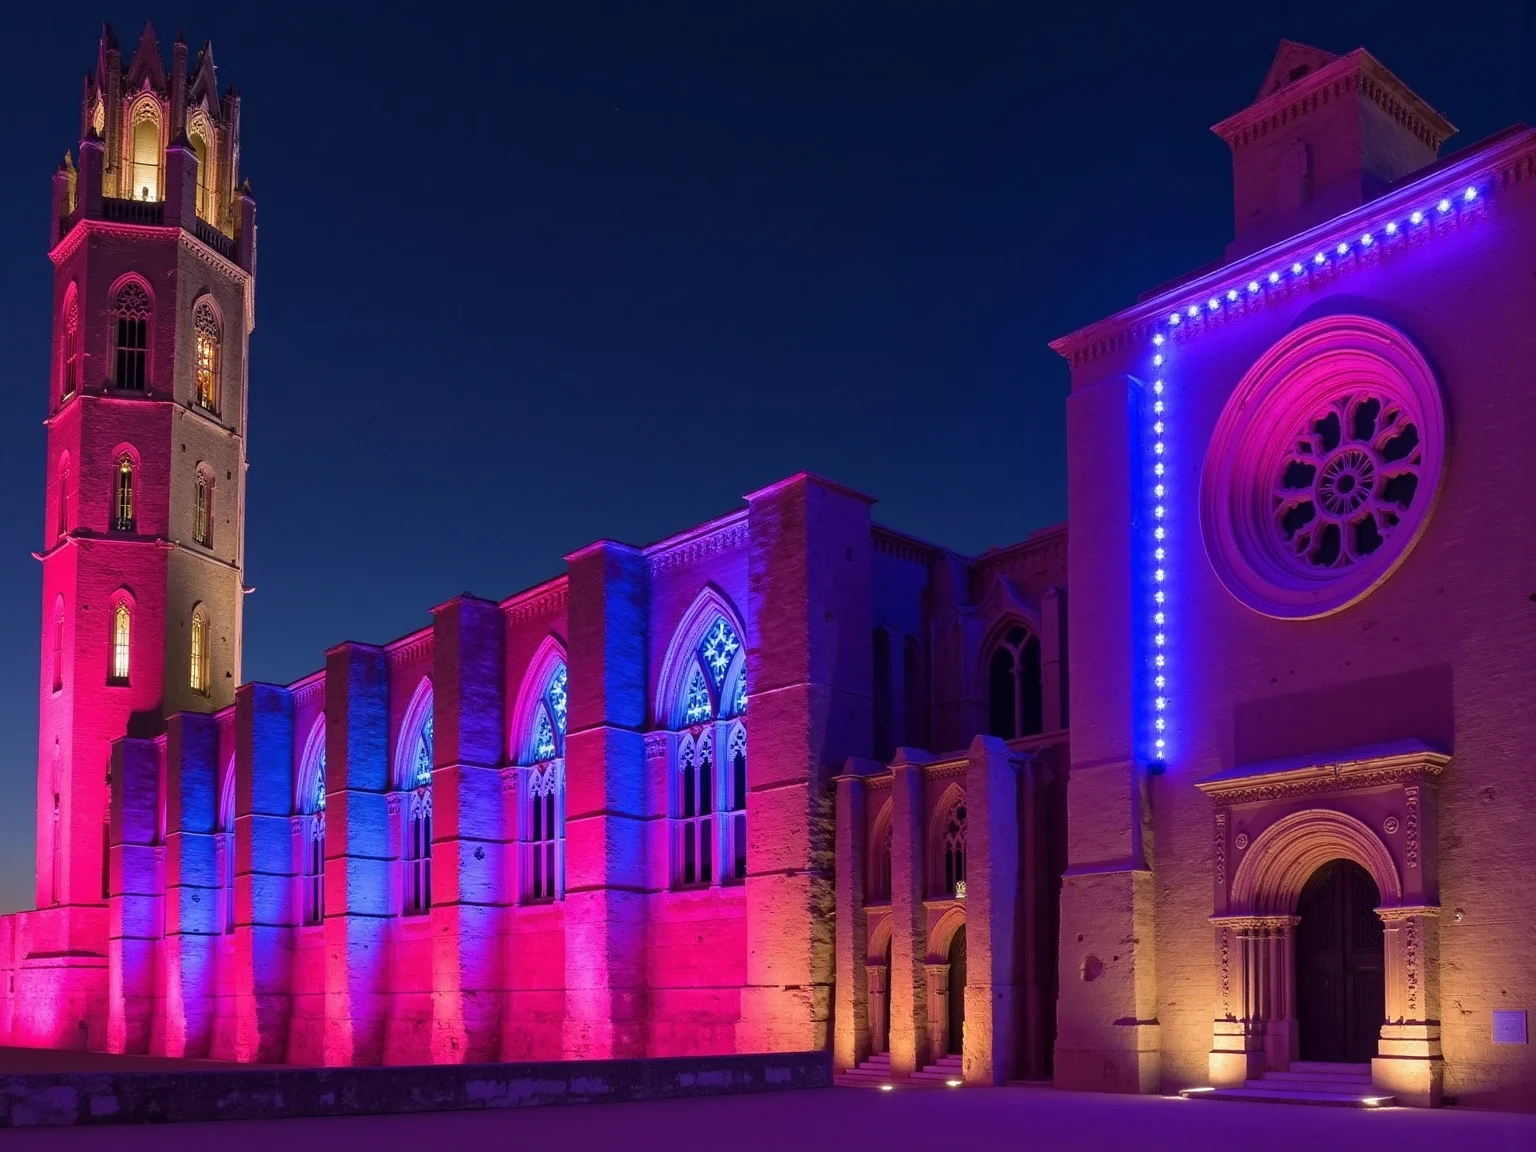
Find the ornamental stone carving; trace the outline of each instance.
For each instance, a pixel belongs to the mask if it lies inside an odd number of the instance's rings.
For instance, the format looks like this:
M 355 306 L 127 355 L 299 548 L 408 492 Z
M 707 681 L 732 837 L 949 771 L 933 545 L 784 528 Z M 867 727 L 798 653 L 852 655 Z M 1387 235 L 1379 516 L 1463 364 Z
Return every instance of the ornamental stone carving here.
M 1445 416 L 1440 390 L 1425 359 L 1402 332 L 1370 317 L 1341 315 L 1304 324 L 1265 353 L 1237 386 L 1218 422 L 1203 472 L 1201 517 L 1206 549 L 1218 577 L 1235 597 L 1254 610 L 1278 618 L 1308 619 L 1336 612 L 1369 594 L 1402 562 L 1425 527 L 1440 486 L 1445 457 Z

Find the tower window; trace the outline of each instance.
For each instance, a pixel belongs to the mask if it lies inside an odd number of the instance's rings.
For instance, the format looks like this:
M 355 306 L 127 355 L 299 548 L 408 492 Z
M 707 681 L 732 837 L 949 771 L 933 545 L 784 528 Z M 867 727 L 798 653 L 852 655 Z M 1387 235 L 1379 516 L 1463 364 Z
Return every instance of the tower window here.
M 211 412 L 216 412 L 218 407 L 218 383 L 221 339 L 218 317 L 210 303 L 205 300 L 199 302 L 194 312 L 194 324 L 196 344 L 195 374 L 196 400 L 199 406 Z
M 131 137 L 131 162 L 129 168 L 130 186 L 127 190 L 127 199 L 156 201 L 161 199 L 159 181 L 161 151 L 159 110 L 154 101 L 146 99 L 138 104 L 134 110 Z
M 66 453 L 61 459 L 59 464 L 56 499 L 56 538 L 61 539 L 66 535 L 69 529 L 69 485 L 70 479 L 69 458 Z
M 194 493 L 194 539 L 197 544 L 207 547 L 211 545 L 211 481 L 205 470 L 199 469 L 196 475 Z
M 131 457 L 125 453 L 119 459 L 116 473 L 113 527 L 117 532 L 133 532 L 135 525 L 133 462 Z
M 70 399 L 78 391 L 80 384 L 81 350 L 81 324 L 78 297 L 71 285 L 61 318 L 60 337 L 60 354 L 61 368 L 60 397 L 61 403 Z
M 207 620 L 203 611 L 200 607 L 193 614 L 190 630 L 190 656 L 189 685 L 192 691 L 205 696 L 209 694 L 211 677 L 210 640 Z
M 110 682 L 116 684 L 125 684 L 129 683 L 130 661 L 131 613 L 127 603 L 119 602 L 114 609 L 113 618 Z
M 146 388 L 147 376 L 148 332 L 151 304 L 147 292 L 138 283 L 129 283 L 119 292 L 113 308 L 115 385 L 120 388 L 141 391 Z
M 56 608 L 54 622 L 53 665 L 53 688 L 55 692 L 62 690 L 64 683 L 64 648 L 65 614 L 62 600 Z
M 214 182 L 212 167 L 212 157 L 210 145 L 211 133 L 206 120 L 200 113 L 189 118 L 188 131 L 189 140 L 198 164 L 196 211 L 198 216 L 209 223 L 216 223 L 212 214 L 212 205 Z

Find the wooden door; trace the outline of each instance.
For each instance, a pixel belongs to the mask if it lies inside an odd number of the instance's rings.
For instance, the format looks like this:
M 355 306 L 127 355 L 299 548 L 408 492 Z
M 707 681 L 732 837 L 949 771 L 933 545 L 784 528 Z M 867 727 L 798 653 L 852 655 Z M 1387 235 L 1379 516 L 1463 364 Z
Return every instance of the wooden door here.
M 966 965 L 966 931 L 963 925 L 957 929 L 951 942 L 949 953 L 949 982 L 948 1005 L 949 1024 L 948 1049 L 951 1054 L 963 1054 L 963 1033 L 965 1009 Z
M 1377 887 L 1366 870 L 1348 860 L 1333 860 L 1320 867 L 1307 881 L 1297 907 L 1301 919 L 1296 934 L 1296 970 L 1300 1060 L 1363 1063 L 1375 1056 L 1384 1014 L 1384 926 L 1375 911 L 1380 899 Z

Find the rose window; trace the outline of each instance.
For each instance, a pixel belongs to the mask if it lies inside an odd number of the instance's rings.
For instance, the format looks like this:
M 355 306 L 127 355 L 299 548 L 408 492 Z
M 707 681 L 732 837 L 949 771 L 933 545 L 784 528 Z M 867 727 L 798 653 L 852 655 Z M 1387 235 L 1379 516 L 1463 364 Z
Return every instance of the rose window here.
M 1425 360 L 1401 332 L 1370 318 L 1338 315 L 1303 326 L 1266 352 L 1241 381 L 1225 407 L 1212 438 L 1202 484 L 1201 522 L 1208 554 L 1219 578 L 1237 598 L 1259 612 L 1282 618 L 1310 618 L 1339 610 L 1369 593 L 1396 570 L 1423 531 L 1438 490 L 1444 459 L 1444 412 L 1439 390 Z

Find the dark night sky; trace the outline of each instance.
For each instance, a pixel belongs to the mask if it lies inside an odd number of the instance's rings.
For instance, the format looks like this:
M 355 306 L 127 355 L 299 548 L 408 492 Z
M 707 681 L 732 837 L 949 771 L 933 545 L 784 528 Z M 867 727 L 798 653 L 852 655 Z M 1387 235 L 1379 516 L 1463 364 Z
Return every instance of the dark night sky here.
M 242 168 L 259 198 L 260 262 L 251 374 L 245 678 L 285 682 L 319 667 L 324 647 L 347 638 L 381 642 L 425 624 L 429 607 L 464 589 L 498 598 L 561 571 L 564 554 L 600 536 L 643 544 L 738 506 L 742 494 L 798 469 L 812 469 L 880 497 L 878 520 L 971 553 L 1065 517 L 1063 412 L 1068 373 L 1045 343 L 1220 253 L 1231 227 L 1228 152 L 1207 127 L 1251 102 L 1282 36 L 1341 53 L 1363 44 L 1462 129 L 1453 150 L 1536 112 L 1524 70 L 1534 37 L 1519 0 L 1460 6 L 1441 2 L 1244 4 L 806 3 L 223 4 L 85 4 L 8 5 L 0 23 L 13 97 L 0 193 L 0 333 L 7 394 L 0 429 L 0 699 L 0 909 L 31 906 L 40 570 L 29 551 L 41 545 L 50 288 L 45 236 L 51 172 L 78 135 L 81 73 L 94 65 L 100 20 L 114 21 L 127 62 L 148 15 L 167 55 L 177 29 L 215 42 L 220 81 L 244 94 Z

